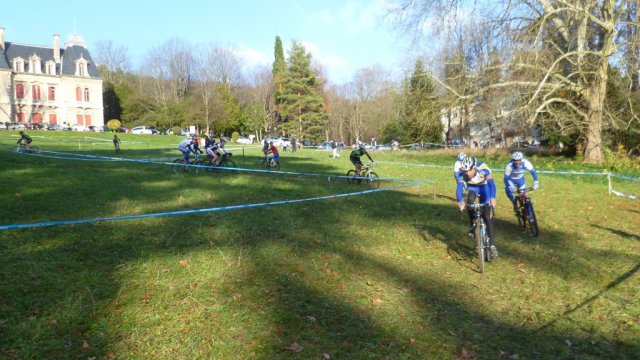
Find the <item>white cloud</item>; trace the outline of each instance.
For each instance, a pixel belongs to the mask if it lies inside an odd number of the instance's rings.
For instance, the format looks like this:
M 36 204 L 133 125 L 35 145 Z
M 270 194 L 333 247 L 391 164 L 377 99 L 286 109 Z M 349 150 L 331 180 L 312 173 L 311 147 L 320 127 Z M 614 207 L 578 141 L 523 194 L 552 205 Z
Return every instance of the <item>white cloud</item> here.
M 273 61 L 270 55 L 255 49 L 249 47 L 245 45 L 239 45 L 234 50 L 237 56 L 241 59 L 243 64 L 248 67 L 251 68 L 261 65 L 269 64 Z
M 350 2 L 338 9 L 333 11 L 325 9 L 315 12 L 308 17 L 309 23 L 325 26 L 331 26 L 343 29 L 347 32 L 355 34 L 370 30 L 376 27 L 380 19 L 385 13 L 388 4 L 383 0 L 375 0 L 364 6 L 358 2 Z

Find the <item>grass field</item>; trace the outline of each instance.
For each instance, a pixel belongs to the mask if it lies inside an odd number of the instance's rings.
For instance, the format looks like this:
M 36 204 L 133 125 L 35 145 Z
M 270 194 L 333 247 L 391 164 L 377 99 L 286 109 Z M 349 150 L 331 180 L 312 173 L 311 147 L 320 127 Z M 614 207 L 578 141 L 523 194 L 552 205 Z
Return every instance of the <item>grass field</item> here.
M 496 239 L 501 256 L 480 274 L 473 241 L 466 235 L 467 221 L 456 208 L 452 170 L 409 164 L 453 164 L 455 152 L 398 152 L 373 154 L 380 177 L 435 180 L 435 189 L 429 185 L 363 195 L 228 211 L 19 229 L 0 230 L 0 359 L 414 359 L 638 359 L 640 352 L 640 201 L 608 195 L 607 177 L 541 174 L 541 190 L 532 194 L 542 233 L 537 239 L 518 228 L 498 175 Z M 0 133 L 0 225 L 110 217 L 178 211 L 341 194 L 366 189 L 336 178 L 245 172 L 216 172 L 212 174 L 173 174 L 168 166 L 133 162 L 65 159 L 66 155 L 20 156 L 14 152 L 15 132 Z M 45 150 L 107 156 L 115 156 L 109 134 L 33 131 L 34 144 Z M 307 149 L 282 156 L 282 171 L 343 175 L 351 167 L 346 150 L 340 159 L 331 159 L 328 152 Z M 178 136 L 121 135 L 124 158 L 170 161 L 178 157 Z M 256 169 L 258 147 L 235 148 L 233 157 L 240 167 Z M 568 159 L 533 159 L 539 169 L 586 169 Z M 493 169 L 504 169 L 506 153 L 480 154 Z M 638 183 L 617 181 L 616 185 L 638 194 Z M 388 180 L 383 186 L 398 185 Z

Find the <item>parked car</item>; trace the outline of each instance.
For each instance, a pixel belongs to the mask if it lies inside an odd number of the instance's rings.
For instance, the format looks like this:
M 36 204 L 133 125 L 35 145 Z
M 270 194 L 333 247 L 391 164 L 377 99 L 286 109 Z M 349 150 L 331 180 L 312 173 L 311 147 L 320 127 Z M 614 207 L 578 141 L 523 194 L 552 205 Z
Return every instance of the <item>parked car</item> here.
M 26 130 L 27 128 L 27 126 L 23 123 L 10 123 L 7 127 L 8 130 Z
M 88 127 L 87 127 L 83 125 L 76 124 L 72 125 L 72 130 L 75 131 L 82 131 L 86 132 L 90 131 Z
M 49 130 L 56 131 L 61 131 L 66 130 L 65 127 L 62 126 L 58 124 L 52 124 L 51 126 L 50 124 Z
M 122 126 L 116 130 L 116 132 L 125 133 L 131 133 L 131 130 L 129 128 Z
M 237 143 L 244 144 L 252 144 L 252 140 L 246 137 L 242 136 L 240 136 L 236 141 Z
M 135 126 L 137 127 L 133 127 L 130 132 L 133 134 L 153 134 L 153 132 L 149 127 L 145 126 Z
M 413 144 L 407 149 L 410 150 L 423 150 L 423 148 L 421 144 L 415 143 L 417 144 Z
M 305 139 L 305 140 L 302 141 L 302 145 L 306 147 L 310 147 L 315 146 L 315 143 L 313 141 Z
M 291 146 L 291 142 L 290 142 L 289 138 L 285 137 L 274 137 L 266 139 L 268 143 L 271 143 L 272 142 L 276 147 Z
M 323 150 L 332 150 L 332 146 L 330 141 L 326 141 L 328 142 L 325 142 L 321 145 L 317 147 L 318 149 Z M 345 146 L 344 142 L 336 142 L 336 147 L 338 150 L 342 150 L 346 148 L 346 144 Z
M 36 130 L 48 130 L 49 128 L 47 124 L 41 123 L 34 123 L 32 126 L 33 129 Z
M 155 128 L 150 128 L 152 132 L 153 135 L 160 135 L 163 133 Z

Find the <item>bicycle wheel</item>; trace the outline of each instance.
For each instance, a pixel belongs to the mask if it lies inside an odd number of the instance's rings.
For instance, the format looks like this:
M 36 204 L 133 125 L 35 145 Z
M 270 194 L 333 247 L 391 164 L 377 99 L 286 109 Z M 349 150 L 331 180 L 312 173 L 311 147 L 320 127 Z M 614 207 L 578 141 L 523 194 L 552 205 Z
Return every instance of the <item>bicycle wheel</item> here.
M 359 184 L 361 180 L 356 175 L 356 174 L 355 170 L 349 170 L 347 173 L 347 182 L 350 184 Z
M 486 226 L 483 222 L 482 227 L 482 239 L 484 246 L 484 253 L 486 262 L 490 262 L 492 258 L 491 245 L 486 230 Z
M 273 159 L 271 159 L 269 164 L 270 168 L 274 170 L 278 170 L 280 169 L 280 165 L 279 162 Z
M 522 204 L 519 198 L 520 197 L 516 197 L 516 208 L 515 206 L 516 211 L 515 211 L 519 226 L 522 227 L 526 227 L 525 220 L 523 216 L 523 209 Z
M 377 188 L 380 186 L 379 176 L 374 172 L 370 172 L 370 173 L 367 179 L 368 184 L 370 187 Z
M 171 168 L 173 172 L 177 174 L 178 173 L 186 171 L 186 169 L 183 162 L 183 159 L 177 159 L 173 161 L 173 164 Z
M 484 272 L 485 254 L 484 240 L 483 237 L 482 224 L 478 221 L 476 221 L 475 228 L 475 238 L 477 242 L 478 256 L 479 256 L 480 264 L 480 269 L 482 273 Z
M 221 163 L 220 167 L 231 168 L 235 168 L 237 167 L 236 163 L 232 160 L 226 160 L 222 165 Z
M 257 161 L 256 165 L 259 167 L 266 167 L 266 160 L 263 158 L 261 158 Z
M 538 226 L 536 216 L 534 210 L 533 205 L 529 200 L 526 204 L 527 217 L 530 227 L 531 232 L 534 237 L 537 237 L 539 234 Z
M 31 146 L 26 149 L 27 154 L 28 153 L 33 154 L 39 154 L 40 149 L 36 146 Z

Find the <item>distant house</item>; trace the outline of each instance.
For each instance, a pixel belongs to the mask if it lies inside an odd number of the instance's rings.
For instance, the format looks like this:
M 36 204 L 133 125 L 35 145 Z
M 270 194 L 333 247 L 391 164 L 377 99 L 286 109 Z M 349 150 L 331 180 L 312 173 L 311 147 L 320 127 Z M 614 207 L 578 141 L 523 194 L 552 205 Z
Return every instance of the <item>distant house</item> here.
M 0 26 L 0 122 L 19 122 L 28 124 L 39 123 L 94 126 L 104 126 L 102 91 L 102 81 L 82 38 L 76 34 L 72 34 L 65 44 L 64 49 L 60 48 L 60 35 L 53 35 L 53 47 L 47 47 L 5 42 L 5 29 Z

